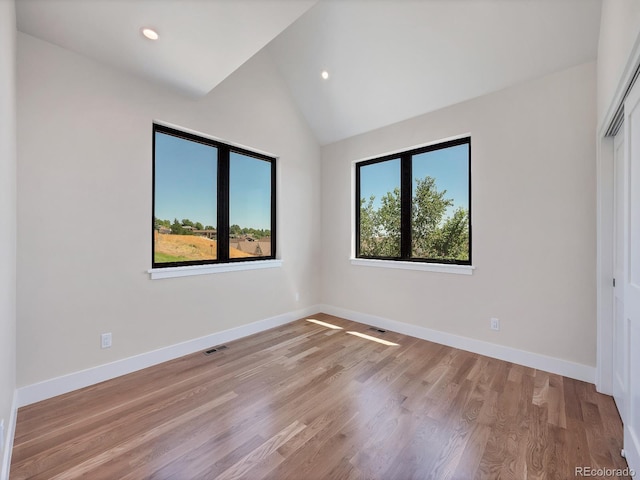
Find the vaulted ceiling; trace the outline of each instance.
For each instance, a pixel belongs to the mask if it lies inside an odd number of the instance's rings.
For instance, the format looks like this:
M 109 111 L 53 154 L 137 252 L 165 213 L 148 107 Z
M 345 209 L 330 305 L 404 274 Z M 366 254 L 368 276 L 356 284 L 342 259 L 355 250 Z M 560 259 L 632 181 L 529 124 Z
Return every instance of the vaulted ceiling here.
M 261 49 L 266 48 L 278 67 L 295 100 L 321 144 L 326 144 L 444 107 L 556 71 L 596 59 L 600 19 L 600 0 L 144 0 L 17 0 L 19 30 L 114 67 L 172 87 L 185 94 L 198 96 L 206 94 Z M 139 30 L 147 25 L 156 29 L 161 37 L 155 43 L 142 37 Z M 319 74 L 325 69 L 330 77 L 325 80 Z

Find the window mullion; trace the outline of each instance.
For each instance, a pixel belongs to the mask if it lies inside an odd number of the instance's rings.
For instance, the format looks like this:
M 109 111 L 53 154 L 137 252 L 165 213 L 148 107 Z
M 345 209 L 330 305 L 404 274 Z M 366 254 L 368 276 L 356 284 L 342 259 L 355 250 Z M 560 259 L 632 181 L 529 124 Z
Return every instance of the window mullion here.
M 218 224 L 217 229 L 217 257 L 219 262 L 225 263 L 229 261 L 229 171 L 230 153 L 228 148 L 219 148 L 218 153 L 218 195 L 217 199 L 218 205 L 217 220 Z
M 406 259 L 411 258 L 412 242 L 411 234 L 412 194 L 412 157 L 406 154 L 401 157 L 401 186 L 400 190 L 401 206 L 401 258 Z

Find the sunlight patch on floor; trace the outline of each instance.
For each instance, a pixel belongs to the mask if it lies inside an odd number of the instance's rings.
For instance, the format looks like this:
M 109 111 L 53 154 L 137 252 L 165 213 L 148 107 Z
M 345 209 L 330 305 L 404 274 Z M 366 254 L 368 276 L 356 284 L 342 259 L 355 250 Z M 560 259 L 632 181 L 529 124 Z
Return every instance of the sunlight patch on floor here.
M 361 333 L 352 331 L 347 331 L 346 333 L 357 336 L 361 338 L 362 338 L 380 343 L 385 345 L 392 346 L 398 346 L 399 344 L 385 340 L 381 339 Z
M 309 322 L 311 322 L 331 329 L 338 330 L 342 330 L 343 328 L 332 324 L 314 319 L 305 319 Z

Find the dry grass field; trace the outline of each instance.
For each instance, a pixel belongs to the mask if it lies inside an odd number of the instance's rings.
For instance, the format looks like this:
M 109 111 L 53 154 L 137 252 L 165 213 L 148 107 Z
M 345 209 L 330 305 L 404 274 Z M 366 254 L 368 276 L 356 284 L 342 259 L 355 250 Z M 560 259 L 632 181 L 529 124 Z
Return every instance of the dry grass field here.
M 194 235 L 185 235 L 163 234 L 156 233 L 155 240 L 155 250 L 154 254 L 156 262 L 169 262 L 193 260 L 207 260 L 216 259 L 217 241 Z M 236 258 L 251 257 L 251 255 L 232 247 L 230 249 L 230 258 Z

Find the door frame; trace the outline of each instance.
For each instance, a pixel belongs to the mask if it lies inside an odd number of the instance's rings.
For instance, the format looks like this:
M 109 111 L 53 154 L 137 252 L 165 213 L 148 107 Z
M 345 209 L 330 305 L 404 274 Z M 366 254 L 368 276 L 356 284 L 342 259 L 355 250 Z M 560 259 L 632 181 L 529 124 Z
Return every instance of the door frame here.
M 614 153 L 613 202 L 614 206 L 613 215 L 613 274 L 615 281 L 613 292 L 612 341 L 613 350 L 612 389 L 612 394 L 623 422 L 628 421 L 627 408 L 628 401 L 629 359 L 628 346 L 624 308 L 625 273 L 624 269 L 625 239 L 624 229 L 625 225 L 625 183 L 627 171 L 626 144 L 626 125 L 624 122 L 620 129 L 613 139 L 614 143 Z M 622 300 L 622 313 L 618 308 L 618 299 Z M 622 366 L 617 361 L 621 354 L 623 355 Z M 618 265 L 618 256 L 622 256 L 622 265 Z M 621 350 L 621 341 L 625 344 Z M 623 178 L 618 178 L 619 174 Z M 620 375 L 622 369 L 622 378 Z
M 622 104 L 635 73 L 640 65 L 640 35 L 638 35 L 617 86 L 615 93 L 597 130 L 596 143 L 596 165 L 597 237 L 596 266 L 597 334 L 596 385 L 598 392 L 613 395 L 613 329 L 614 293 L 613 289 L 614 267 L 614 247 L 613 243 L 614 213 L 614 138 L 605 136 L 619 108 Z

